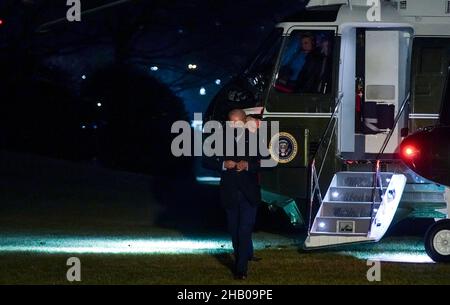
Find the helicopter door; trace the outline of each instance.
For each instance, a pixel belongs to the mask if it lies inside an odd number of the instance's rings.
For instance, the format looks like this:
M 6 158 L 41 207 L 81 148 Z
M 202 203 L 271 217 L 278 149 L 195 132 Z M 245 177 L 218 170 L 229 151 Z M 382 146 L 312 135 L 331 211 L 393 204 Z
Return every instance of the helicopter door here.
M 371 159 L 378 154 L 390 130 L 395 129 L 385 151 L 386 156 L 393 154 L 401 141 L 401 130 L 407 127 L 407 113 L 404 113 L 398 124 L 394 127 L 394 119 L 410 90 L 409 80 L 411 56 L 411 42 L 412 34 L 410 29 L 351 28 L 345 31 L 342 36 L 340 85 L 344 95 L 339 121 L 339 150 L 344 159 L 353 160 L 362 160 Z

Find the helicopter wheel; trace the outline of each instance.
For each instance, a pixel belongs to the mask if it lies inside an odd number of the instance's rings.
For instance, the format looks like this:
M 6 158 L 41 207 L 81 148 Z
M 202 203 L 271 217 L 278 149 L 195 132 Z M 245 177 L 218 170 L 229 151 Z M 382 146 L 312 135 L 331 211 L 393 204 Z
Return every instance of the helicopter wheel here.
M 432 225 L 428 230 L 425 236 L 425 249 L 427 253 L 435 262 L 439 262 L 448 263 L 450 262 L 450 219 L 444 219 L 446 220 L 441 220 Z

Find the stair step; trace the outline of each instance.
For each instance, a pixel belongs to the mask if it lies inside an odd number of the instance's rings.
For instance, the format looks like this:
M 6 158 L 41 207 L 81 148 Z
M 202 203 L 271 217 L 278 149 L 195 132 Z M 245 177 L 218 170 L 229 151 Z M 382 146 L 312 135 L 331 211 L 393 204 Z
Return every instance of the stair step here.
M 328 197 L 324 200 L 331 201 L 362 202 L 372 202 L 373 188 L 367 187 L 357 187 L 359 188 L 351 187 L 330 187 L 328 193 Z M 381 196 L 379 191 L 375 191 L 375 202 L 381 202 Z
M 429 184 L 432 182 L 418 175 L 410 169 L 409 168 L 404 170 L 404 174 L 406 175 L 407 179 L 407 184 Z
M 374 173 L 370 172 L 340 172 L 336 174 L 336 186 L 361 187 L 373 187 L 374 183 L 373 182 Z M 383 187 L 387 187 L 393 174 L 391 173 L 381 173 L 381 179 Z
M 403 193 L 407 179 L 404 174 L 396 174 L 385 172 L 380 174 L 381 186 L 375 189 L 373 188 L 374 174 L 369 172 L 364 173 L 356 172 L 341 172 L 336 173 L 328 189 L 309 233 L 310 235 L 305 242 L 305 246 L 309 248 L 329 246 L 333 245 L 355 243 L 365 241 L 378 241 L 383 237 L 391 224 Z M 413 194 L 417 190 L 430 190 L 431 188 L 412 186 Z M 427 194 L 432 196 L 437 193 L 428 191 Z M 417 195 L 411 197 L 417 200 Z M 382 202 L 383 197 L 388 200 Z M 406 202 L 405 206 L 410 205 Z M 424 195 L 420 193 L 419 197 Z
M 323 204 L 327 204 L 340 205 L 346 205 L 344 204 L 353 205 L 371 205 L 372 203 L 373 202 L 365 201 L 323 201 Z M 375 204 L 380 204 L 380 202 L 376 202 Z
M 320 216 L 325 217 L 329 216 L 332 217 L 370 217 L 372 213 L 372 202 L 324 202 L 322 207 Z M 377 203 L 373 205 L 373 212 L 376 213 L 380 205 L 381 204 Z
M 340 234 L 355 234 L 353 233 L 362 234 L 362 233 L 367 234 L 370 225 L 371 219 L 370 217 L 323 217 L 321 216 L 316 218 L 314 225 L 311 232 L 323 234 L 324 232 Z
M 367 236 L 367 233 L 345 233 L 327 232 L 311 232 L 310 234 L 313 236 Z
M 436 192 L 404 192 L 401 199 L 401 202 L 405 202 L 426 203 L 440 203 L 445 202 L 445 200 L 444 193 Z

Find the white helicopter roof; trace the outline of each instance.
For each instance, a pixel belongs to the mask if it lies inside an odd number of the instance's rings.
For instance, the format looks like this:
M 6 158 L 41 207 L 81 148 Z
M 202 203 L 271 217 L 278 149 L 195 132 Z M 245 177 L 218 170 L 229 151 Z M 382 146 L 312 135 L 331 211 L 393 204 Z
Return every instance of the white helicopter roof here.
M 287 18 L 285 22 L 278 25 L 284 28 L 286 34 L 292 27 L 301 25 L 310 26 L 327 25 L 337 27 L 338 33 L 342 33 L 345 28 L 350 27 L 407 27 L 413 28 L 415 36 L 450 36 L 450 1 L 446 0 L 381 0 L 381 21 L 370 22 L 367 18 L 367 13 L 370 6 L 367 0 L 311 0 L 306 7 L 306 10 L 302 11 Z

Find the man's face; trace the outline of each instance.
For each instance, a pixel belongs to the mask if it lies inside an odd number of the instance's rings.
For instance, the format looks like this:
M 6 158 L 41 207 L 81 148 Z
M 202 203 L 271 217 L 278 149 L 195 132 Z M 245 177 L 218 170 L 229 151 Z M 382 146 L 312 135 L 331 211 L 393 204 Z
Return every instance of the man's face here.
M 308 53 L 312 51 L 313 50 L 313 46 L 312 39 L 308 37 L 306 37 L 302 39 L 302 50 L 306 53 Z

